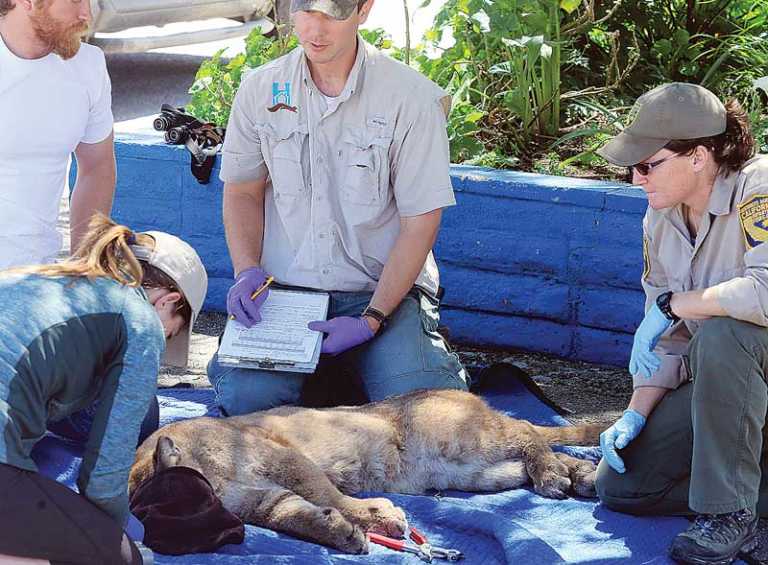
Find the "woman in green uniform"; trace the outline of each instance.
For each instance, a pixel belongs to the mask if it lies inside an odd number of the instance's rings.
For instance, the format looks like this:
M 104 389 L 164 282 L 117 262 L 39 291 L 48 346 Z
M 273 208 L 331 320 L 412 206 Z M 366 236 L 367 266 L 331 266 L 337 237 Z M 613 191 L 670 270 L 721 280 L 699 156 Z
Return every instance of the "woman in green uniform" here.
M 768 405 L 768 236 L 768 157 L 754 157 L 755 145 L 746 114 L 736 100 L 723 104 L 713 93 L 695 84 L 673 83 L 660 86 L 637 99 L 632 123 L 599 151 L 610 162 L 631 167 L 633 182 L 646 192 L 649 205 L 643 224 L 645 265 L 642 281 L 646 296 L 646 314 L 635 335 L 629 368 L 634 380 L 634 392 L 627 411 L 601 437 L 604 458 L 598 469 L 597 490 L 603 503 L 614 510 L 636 514 L 686 514 L 695 516 L 693 524 L 674 539 L 669 553 L 682 563 L 729 563 L 739 552 L 754 548 L 758 517 L 768 514 L 768 477 L 763 436 Z

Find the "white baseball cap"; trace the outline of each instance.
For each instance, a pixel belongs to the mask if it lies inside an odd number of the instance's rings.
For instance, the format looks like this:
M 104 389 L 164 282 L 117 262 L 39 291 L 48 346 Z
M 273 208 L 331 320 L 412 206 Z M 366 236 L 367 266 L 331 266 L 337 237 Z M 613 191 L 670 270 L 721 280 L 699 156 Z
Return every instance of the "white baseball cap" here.
M 205 299 L 208 283 L 207 274 L 203 264 L 195 250 L 189 244 L 177 237 L 164 232 L 150 231 L 140 233 L 152 237 L 155 243 L 154 249 L 136 244 L 130 246 L 137 259 L 145 261 L 163 272 L 172 279 L 191 307 L 191 318 L 187 328 L 168 340 L 163 362 L 168 365 L 183 367 L 187 366 L 192 329 Z

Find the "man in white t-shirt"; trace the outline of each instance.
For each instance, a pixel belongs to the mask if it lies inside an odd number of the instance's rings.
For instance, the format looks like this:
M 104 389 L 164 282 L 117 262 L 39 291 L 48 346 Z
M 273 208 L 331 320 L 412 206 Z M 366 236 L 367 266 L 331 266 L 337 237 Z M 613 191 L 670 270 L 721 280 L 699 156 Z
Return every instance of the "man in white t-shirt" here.
M 3 127 L 4 141 L 0 150 L 0 269 L 17 265 L 50 262 L 56 257 L 62 243 L 56 228 L 60 201 L 65 186 L 70 155 L 74 152 L 77 160 L 77 179 L 71 199 L 71 248 L 75 250 L 94 212 L 110 213 L 115 185 L 115 166 L 110 82 L 103 53 L 96 47 L 81 43 L 81 38 L 91 19 L 89 0 L 0 0 L 0 123 Z

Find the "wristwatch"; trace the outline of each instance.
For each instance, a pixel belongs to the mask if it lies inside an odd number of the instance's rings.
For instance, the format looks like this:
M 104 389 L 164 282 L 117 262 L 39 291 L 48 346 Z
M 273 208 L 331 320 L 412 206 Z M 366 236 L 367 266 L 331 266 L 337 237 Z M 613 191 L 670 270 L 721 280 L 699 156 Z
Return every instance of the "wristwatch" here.
M 379 322 L 380 326 L 380 330 L 387 326 L 388 322 L 388 318 L 385 314 L 378 310 L 370 306 L 367 306 L 362 313 L 360 317 L 369 317 Z
M 673 313 L 671 306 L 671 300 L 673 293 L 672 291 L 668 291 L 663 293 L 657 297 L 656 302 L 659 309 L 666 318 L 674 323 L 680 320 L 678 316 Z

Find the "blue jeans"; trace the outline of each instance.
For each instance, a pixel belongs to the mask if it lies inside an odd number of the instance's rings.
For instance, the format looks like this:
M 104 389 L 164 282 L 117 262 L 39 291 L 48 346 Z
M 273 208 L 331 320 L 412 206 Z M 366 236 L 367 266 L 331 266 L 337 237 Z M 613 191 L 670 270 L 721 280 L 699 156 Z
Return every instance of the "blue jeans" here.
M 468 375 L 455 353 L 450 352 L 444 339 L 437 331 L 439 317 L 437 300 L 417 290 L 412 290 L 390 317 L 389 324 L 370 341 L 332 358 L 324 356 L 320 360 L 332 377 L 346 370 L 351 371 L 360 384 L 366 401 L 375 401 L 421 389 L 449 389 L 468 390 Z M 208 366 L 208 377 L 216 393 L 216 401 L 223 413 L 232 416 L 263 410 L 286 404 L 300 404 L 306 381 L 317 378 L 317 374 L 236 368 L 221 366 L 215 354 Z M 359 316 L 372 297 L 370 292 L 330 292 L 329 318 L 341 316 Z

